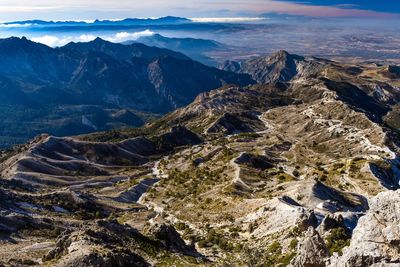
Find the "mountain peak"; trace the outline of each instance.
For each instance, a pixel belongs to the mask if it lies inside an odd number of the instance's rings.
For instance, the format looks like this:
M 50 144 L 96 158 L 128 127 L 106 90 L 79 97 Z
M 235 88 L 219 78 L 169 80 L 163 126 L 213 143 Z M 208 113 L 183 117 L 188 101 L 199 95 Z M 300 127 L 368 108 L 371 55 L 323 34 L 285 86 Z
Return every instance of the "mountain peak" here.
M 279 60 L 285 60 L 289 59 L 298 60 L 304 60 L 304 57 L 298 55 L 292 54 L 291 54 L 285 50 L 278 50 L 278 51 L 270 55 L 270 56 L 266 58 L 270 60 L 268 61 Z
M 99 37 L 96 37 L 95 39 L 89 42 L 90 43 L 110 43 L 110 42 L 103 39 Z
M 0 38 L 0 43 L 2 46 L 3 51 L 7 47 L 10 49 L 14 50 L 20 48 L 45 48 L 49 48 L 49 47 L 41 43 L 38 43 L 28 39 L 24 36 L 20 38 L 21 37 L 13 37 L 15 36 L 7 38 L 1 39 Z
M 25 42 L 29 41 L 27 42 L 32 42 L 25 37 L 26 36 L 21 37 L 17 37 L 13 36 L 12 37 L 1 39 L 1 41 L 10 42 L 18 43 L 18 42 L 20 43 Z
M 87 48 L 99 45 L 108 44 L 117 46 L 121 46 L 121 44 L 117 43 L 113 43 L 109 41 L 105 40 L 100 37 L 96 37 L 96 38 L 90 41 L 86 42 L 73 42 L 73 41 L 69 43 L 64 46 L 66 48 L 77 48 L 77 46 L 78 46 L 82 47 L 80 48 L 87 47 Z
M 88 52 L 93 51 L 103 53 L 107 55 L 111 56 L 119 60 L 130 60 L 133 58 L 139 58 L 152 59 L 168 55 L 181 59 L 189 59 L 188 57 L 181 53 L 170 50 L 154 47 L 150 47 L 140 43 L 134 43 L 129 45 L 125 45 L 120 43 L 114 43 L 103 39 L 99 37 L 89 42 L 70 43 L 59 49 L 76 50 L 82 52 Z
M 288 52 L 285 50 L 279 50 L 273 54 L 276 54 L 274 55 L 283 56 L 289 56 L 290 55 L 289 52 Z
M 305 69 L 303 68 L 299 68 L 300 65 L 307 68 L 307 73 L 311 73 L 317 70 L 314 62 L 306 60 L 304 57 L 290 53 L 284 50 L 280 50 L 270 55 L 260 57 L 244 62 L 237 62 L 227 61 L 222 67 L 224 70 L 242 73 L 250 74 L 254 80 L 262 84 L 284 82 L 288 82 L 290 81 L 299 74 L 299 69 Z
M 97 37 L 92 41 L 103 41 L 103 39 L 99 37 Z

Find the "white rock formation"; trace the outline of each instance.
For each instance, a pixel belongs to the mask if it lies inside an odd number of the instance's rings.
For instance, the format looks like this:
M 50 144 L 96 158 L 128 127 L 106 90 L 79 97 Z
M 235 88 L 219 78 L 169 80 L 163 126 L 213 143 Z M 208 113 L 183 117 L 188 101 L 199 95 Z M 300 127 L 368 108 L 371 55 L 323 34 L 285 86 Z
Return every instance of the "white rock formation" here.
M 400 190 L 395 191 L 387 191 L 379 194 L 370 201 L 370 209 L 365 216 L 361 217 L 356 228 L 354 230 L 350 246 L 344 249 L 342 256 L 335 255 L 331 257 L 329 266 L 334 267 L 381 266 L 400 266 Z

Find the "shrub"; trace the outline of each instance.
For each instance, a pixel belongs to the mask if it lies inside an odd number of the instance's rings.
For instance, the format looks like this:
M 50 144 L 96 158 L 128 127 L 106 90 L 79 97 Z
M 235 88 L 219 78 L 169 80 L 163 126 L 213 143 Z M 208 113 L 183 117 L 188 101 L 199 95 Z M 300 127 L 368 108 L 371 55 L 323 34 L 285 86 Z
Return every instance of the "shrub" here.
M 205 248 L 210 246 L 209 245 L 206 240 L 201 240 L 198 242 L 198 246 L 201 248 Z
M 179 222 L 174 225 L 177 230 L 182 231 L 186 230 L 188 227 L 185 223 Z
M 342 252 L 343 248 L 350 245 L 350 236 L 347 232 L 343 227 L 339 227 L 332 230 L 326 240 L 326 243 L 331 255 L 335 252 L 339 253 L 339 255 L 342 255 Z
M 283 175 L 281 175 L 277 178 L 281 181 L 283 181 L 287 178 Z
M 295 238 L 291 240 L 289 247 L 291 250 L 295 250 L 297 248 L 298 240 Z
M 323 182 L 327 181 L 328 177 L 328 176 L 324 174 L 324 175 L 321 176 L 320 181 Z
M 275 254 L 281 254 L 282 248 L 281 244 L 277 241 L 274 241 L 268 248 L 268 252 Z
M 293 172 L 293 176 L 298 177 L 300 176 L 300 172 L 298 170 L 294 170 Z
M 95 218 L 97 219 L 101 219 L 103 217 L 100 211 L 96 211 L 95 214 Z

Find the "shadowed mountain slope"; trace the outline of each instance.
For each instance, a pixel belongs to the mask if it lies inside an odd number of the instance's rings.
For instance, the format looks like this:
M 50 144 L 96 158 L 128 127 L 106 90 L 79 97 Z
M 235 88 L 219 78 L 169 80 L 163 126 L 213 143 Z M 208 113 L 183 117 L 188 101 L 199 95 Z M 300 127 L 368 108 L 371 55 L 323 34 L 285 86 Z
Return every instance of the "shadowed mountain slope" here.
M 0 100 L 0 111 L 5 118 L 15 116 L 23 124 L 17 125 L 10 120 L 3 119 L 0 129 L 0 146 L 7 145 L 7 138 L 14 136 L 23 139 L 30 138 L 41 133 L 41 127 L 51 134 L 64 135 L 84 133 L 96 130 L 104 130 L 124 126 L 140 126 L 147 117 L 151 117 L 155 114 L 162 114 L 190 103 L 198 94 L 229 84 L 247 85 L 255 82 L 247 75 L 232 73 L 209 67 L 197 62 L 178 52 L 139 44 L 125 45 L 108 42 L 99 38 L 89 43 L 72 43 L 60 48 L 53 48 L 21 38 L 0 39 L 0 92 L 2 96 Z M 126 109 L 140 119 L 128 120 L 113 115 Z M 23 125 L 27 122 L 34 124 L 24 129 Z M 77 131 L 67 131 L 68 127 Z M 29 118 L 24 114 L 29 111 Z M 55 110 L 51 114 L 48 110 Z

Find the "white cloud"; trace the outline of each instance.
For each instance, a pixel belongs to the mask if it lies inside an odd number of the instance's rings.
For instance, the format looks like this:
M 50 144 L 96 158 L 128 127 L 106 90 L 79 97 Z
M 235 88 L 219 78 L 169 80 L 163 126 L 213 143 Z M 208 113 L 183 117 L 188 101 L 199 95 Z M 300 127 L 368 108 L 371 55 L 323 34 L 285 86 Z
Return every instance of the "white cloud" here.
M 58 46 L 60 41 L 61 40 L 57 37 L 48 35 L 45 35 L 43 36 L 30 39 L 35 42 L 45 44 L 49 46 Z
M 189 18 L 194 22 L 198 22 L 207 23 L 211 22 L 220 23 L 227 23 L 248 22 L 264 20 L 267 18 L 253 17 L 218 17 L 216 18 Z
M 19 23 L 15 23 L 11 24 L 0 24 L 0 28 L 16 28 L 29 27 L 33 25 L 31 23 L 17 24 Z
M 57 9 L 61 9 L 65 7 L 63 6 L 52 6 L 28 5 L 24 4 L 26 5 L 0 5 L 0 12 L 3 13 L 21 13 L 19 12 L 27 13 L 31 13 L 39 11 L 49 11 Z
M 67 41 L 65 40 L 69 39 L 68 42 L 74 41 L 83 42 L 89 42 L 97 38 L 96 37 L 95 35 L 88 34 L 84 34 L 82 35 L 81 35 L 76 38 L 72 37 L 66 38 L 65 37 L 63 41 Z
M 84 34 L 77 36 L 65 36 L 61 37 L 49 35 L 46 35 L 38 37 L 31 38 L 32 41 L 44 44 L 53 47 L 62 46 L 70 42 L 89 42 L 95 39 L 97 36 L 93 35 L 91 34 Z M 156 34 L 148 29 L 144 31 L 128 33 L 130 32 L 121 32 L 111 35 L 102 35 L 97 37 L 99 37 L 105 40 L 112 42 L 118 43 L 130 40 L 135 40 L 143 36 L 150 36 Z
M 145 30 L 145 31 L 131 33 L 125 32 L 120 32 L 116 34 L 113 36 L 106 38 L 108 37 L 103 38 L 105 39 L 112 42 L 122 42 L 130 40 L 136 40 L 141 37 L 147 36 L 151 36 L 155 34 L 155 33 L 149 30 Z

